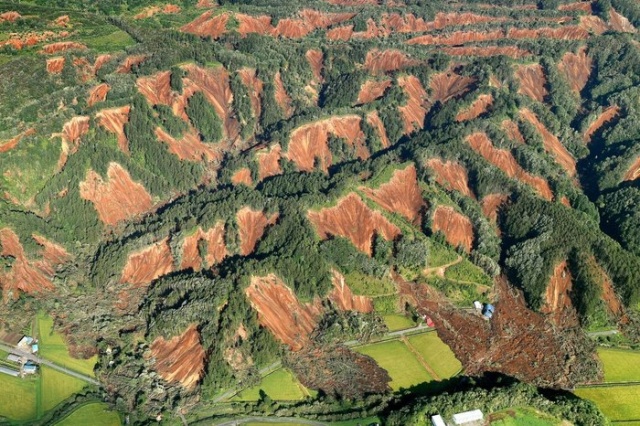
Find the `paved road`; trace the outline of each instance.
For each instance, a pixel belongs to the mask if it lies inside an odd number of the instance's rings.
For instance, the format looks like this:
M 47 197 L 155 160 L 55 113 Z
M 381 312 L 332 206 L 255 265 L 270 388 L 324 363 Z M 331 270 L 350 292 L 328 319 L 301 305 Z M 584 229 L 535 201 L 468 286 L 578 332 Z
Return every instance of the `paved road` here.
M 329 424 L 320 422 L 302 419 L 298 418 L 284 417 L 244 417 L 246 418 L 241 418 L 223 422 L 224 423 L 214 423 L 215 425 L 220 426 L 236 426 L 248 423 L 276 423 L 280 424 L 285 423 L 289 423 L 298 425 L 321 426 L 326 426 Z
M 74 371 L 42 358 L 13 346 L 2 343 L 0 343 L 0 349 L 4 351 L 17 354 L 37 364 L 41 364 L 68 375 L 100 387 L 102 386 L 100 382 L 88 376 Z

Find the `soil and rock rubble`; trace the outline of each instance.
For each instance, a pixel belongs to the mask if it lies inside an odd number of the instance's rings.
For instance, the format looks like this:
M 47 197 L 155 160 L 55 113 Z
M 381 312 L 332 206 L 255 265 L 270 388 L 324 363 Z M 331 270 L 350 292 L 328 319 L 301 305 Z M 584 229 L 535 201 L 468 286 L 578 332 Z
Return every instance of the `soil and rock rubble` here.
M 431 91 L 429 98 L 433 103 L 438 102 L 444 103 L 453 98 L 459 97 L 465 94 L 471 90 L 472 86 L 477 80 L 473 77 L 463 76 L 450 71 L 436 74 L 430 79 L 430 87 Z
M 426 92 L 418 78 L 411 75 L 407 75 L 398 78 L 398 84 L 404 91 L 407 96 L 407 103 L 403 106 L 399 106 L 398 109 L 403 117 L 404 125 L 404 134 L 407 135 L 418 129 L 424 128 L 424 121 L 428 111 L 429 106 Z
M 568 321 L 577 326 L 578 322 L 577 316 L 572 304 L 571 297 L 571 293 L 573 286 L 573 278 L 568 266 L 567 261 L 563 260 L 555 266 L 546 288 L 545 295 L 545 302 L 541 309 L 541 312 L 547 314 L 553 323 L 559 324 L 563 321 Z
M 164 143 L 168 146 L 168 150 L 182 160 L 197 162 L 203 161 L 208 162 L 212 162 L 221 160 L 221 155 L 211 144 L 203 143 L 195 130 L 191 129 L 183 133 L 181 139 L 176 139 L 159 126 L 155 131 L 156 136 L 160 142 Z
M 195 325 L 191 325 L 182 334 L 175 336 L 168 340 L 161 336 L 157 337 L 151 345 L 151 356 L 154 361 L 152 368 L 167 382 L 177 382 L 187 389 L 193 389 L 204 374 L 205 352 L 200 342 L 200 335 Z
M 455 211 L 452 207 L 446 206 L 437 206 L 433 214 L 432 221 L 432 228 L 435 233 L 439 231 L 443 233 L 447 242 L 454 247 L 462 247 L 468 254 L 471 250 L 474 239 L 473 227 L 471 221 L 464 215 Z
M 570 86 L 578 95 L 586 85 L 590 76 L 592 68 L 592 60 L 587 54 L 586 47 L 581 47 L 577 53 L 570 52 L 566 52 L 563 56 L 558 66 L 559 71 L 562 73 L 569 83 Z
M 248 168 L 241 168 L 235 172 L 231 178 L 231 182 L 236 186 L 242 184 L 247 185 L 245 186 L 252 187 L 253 183 L 251 175 L 251 170 Z
M 195 271 L 199 271 L 203 268 L 209 268 L 221 262 L 228 254 L 225 242 L 225 224 L 219 221 L 215 226 L 204 232 L 200 226 L 192 235 L 185 238 L 183 242 L 180 269 L 184 270 L 190 268 Z M 206 252 L 203 259 L 199 249 L 202 242 L 206 243 Z
M 173 271 L 174 261 L 168 241 L 168 237 L 158 242 L 135 252 L 129 254 L 120 279 L 121 284 L 128 284 L 138 288 L 148 286 L 152 281 Z
M 275 144 L 270 147 L 256 152 L 256 159 L 258 163 L 258 179 L 261 181 L 269 177 L 281 174 L 283 172 L 281 167 L 280 162 L 282 156 L 280 144 Z
M 384 92 L 391 86 L 392 82 L 390 78 L 386 78 L 381 80 L 368 80 L 364 83 L 362 85 L 356 101 L 356 105 L 362 105 L 373 101 L 383 96 Z
M 134 19 L 138 20 L 141 19 L 146 19 L 152 17 L 157 14 L 175 14 L 179 13 L 182 9 L 178 6 L 173 4 L 165 4 L 164 7 L 154 6 L 150 6 L 145 8 L 140 12 L 138 14 L 134 15 Z
M 492 94 L 481 94 L 473 102 L 470 106 L 460 111 L 456 116 L 456 121 L 460 122 L 472 120 L 487 112 L 493 103 L 494 100 Z
M 448 190 L 456 190 L 465 195 L 472 198 L 476 198 L 471 190 L 468 183 L 468 177 L 466 169 L 459 163 L 452 161 L 444 161 L 438 158 L 431 158 L 425 164 L 434 171 L 436 182 Z
M 516 68 L 515 75 L 519 82 L 519 86 L 518 93 L 525 95 L 539 102 L 543 102 L 548 94 L 545 86 L 547 83 L 544 71 L 541 65 L 536 63 L 537 64 L 520 65 Z
M 239 229 L 240 255 L 247 256 L 253 252 L 257 243 L 262 237 L 267 226 L 271 226 L 275 224 L 279 216 L 279 213 L 274 213 L 269 217 L 262 211 L 258 210 L 254 210 L 249 207 L 244 207 L 236 213 L 236 221 Z
M 99 125 L 117 136 L 117 140 L 118 146 L 122 152 L 127 153 L 129 152 L 128 144 L 128 140 L 124 132 L 124 126 L 129 121 L 130 105 L 119 107 L 100 110 L 96 115 L 96 119 Z
M 374 74 L 382 74 L 387 72 L 399 70 L 411 66 L 419 64 L 419 61 L 409 58 L 406 53 L 393 49 L 380 50 L 378 49 L 373 49 L 367 53 L 364 64 L 364 68 Z

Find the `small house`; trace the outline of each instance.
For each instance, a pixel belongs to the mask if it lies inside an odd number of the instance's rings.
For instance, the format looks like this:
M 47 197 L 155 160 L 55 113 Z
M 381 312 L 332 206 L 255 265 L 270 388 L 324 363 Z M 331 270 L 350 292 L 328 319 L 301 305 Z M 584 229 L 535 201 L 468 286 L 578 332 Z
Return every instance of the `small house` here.
M 32 337 L 28 336 L 23 336 L 21 340 L 18 342 L 17 346 L 22 349 L 29 349 L 34 340 Z
M 441 415 L 438 414 L 431 417 L 431 420 L 432 426 L 446 426 L 446 424 L 443 419 Z
M 34 343 L 34 345 L 33 343 L 31 347 L 31 351 L 34 355 L 35 354 L 38 352 L 39 348 L 38 344 Z
M 37 371 L 37 365 L 30 362 L 27 362 L 23 367 L 23 372 L 26 374 L 35 374 Z
M 459 426 L 482 426 L 484 423 L 484 417 L 482 411 L 478 409 L 470 411 L 455 414 L 453 417 L 453 421 L 454 425 Z

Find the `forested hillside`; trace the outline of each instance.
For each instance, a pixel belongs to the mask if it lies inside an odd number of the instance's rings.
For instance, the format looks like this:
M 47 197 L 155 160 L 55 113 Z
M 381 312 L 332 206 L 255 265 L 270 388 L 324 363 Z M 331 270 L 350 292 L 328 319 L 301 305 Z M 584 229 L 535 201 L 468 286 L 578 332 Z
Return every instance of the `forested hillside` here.
M 0 119 L 0 331 L 23 331 L 37 312 L 49 313 L 77 357 L 99 356 L 95 376 L 104 386 L 101 395 L 134 424 L 179 412 L 191 419 L 272 412 L 333 420 L 377 414 L 403 401 L 390 387 L 391 377 L 374 359 L 349 348 L 344 342 L 367 342 L 388 332 L 388 317 L 431 318 L 440 338 L 451 348 L 469 376 L 498 373 L 544 388 L 570 389 L 603 376 L 588 331 L 616 328 L 633 343 L 640 338 L 640 5 L 633 0 L 560 1 L 513 0 L 446 2 L 414 0 L 178 0 L 168 3 L 145 0 L 0 1 Z M 254 404 L 220 404 L 228 393 L 257 385 L 267 367 L 282 362 L 305 387 L 320 392 L 306 402 L 280 406 L 264 398 Z M 476 299 L 496 305 L 490 322 L 468 309 Z M 403 417 L 395 412 L 389 420 L 401 425 Z

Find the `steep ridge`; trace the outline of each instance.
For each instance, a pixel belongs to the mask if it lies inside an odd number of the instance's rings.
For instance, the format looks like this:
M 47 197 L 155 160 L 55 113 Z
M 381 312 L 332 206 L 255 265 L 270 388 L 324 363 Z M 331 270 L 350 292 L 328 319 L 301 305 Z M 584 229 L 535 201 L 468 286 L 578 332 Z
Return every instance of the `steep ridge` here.
M 150 350 L 153 363 L 152 367 L 162 378 L 168 382 L 177 382 L 187 389 L 193 389 L 204 375 L 205 352 L 200 342 L 200 335 L 195 324 L 185 330 L 182 334 L 175 336 L 168 340 L 161 336 L 157 337 L 150 346 Z
M 432 223 L 432 228 L 434 232 L 441 231 L 444 235 L 447 242 L 455 247 L 461 246 L 468 254 L 471 250 L 474 238 L 473 227 L 470 220 L 465 216 L 455 211 L 452 207 L 446 206 L 437 206 L 433 214 Z
M 613 30 L 621 32 L 636 33 L 637 30 L 631 23 L 627 18 L 619 13 L 612 7 L 609 11 L 609 22 Z
M 449 190 L 456 190 L 469 197 L 475 198 L 475 196 L 469 187 L 467 171 L 463 166 L 456 162 L 450 161 L 444 161 L 438 158 L 432 158 L 427 161 L 426 165 L 435 172 L 436 182 L 440 185 Z

